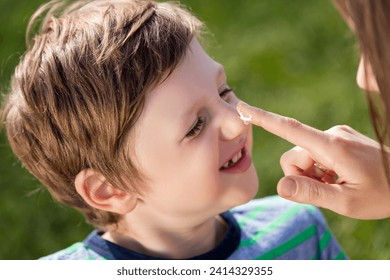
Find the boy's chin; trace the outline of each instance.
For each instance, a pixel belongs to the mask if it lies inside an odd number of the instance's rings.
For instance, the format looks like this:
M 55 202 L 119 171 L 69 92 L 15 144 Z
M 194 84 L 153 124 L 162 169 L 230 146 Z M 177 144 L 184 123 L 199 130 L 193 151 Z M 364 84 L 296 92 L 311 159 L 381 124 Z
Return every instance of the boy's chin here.
M 259 183 L 258 178 L 256 172 L 254 172 L 254 173 L 249 180 L 245 180 L 239 188 L 240 188 L 240 193 L 236 195 L 235 200 L 236 205 L 233 206 L 236 206 L 241 205 L 247 203 L 256 197 L 259 187 Z
M 243 201 L 239 204 L 244 204 L 250 201 L 255 198 L 258 192 L 259 186 L 258 181 L 256 181 L 256 182 L 248 191 L 244 197 L 243 195 Z

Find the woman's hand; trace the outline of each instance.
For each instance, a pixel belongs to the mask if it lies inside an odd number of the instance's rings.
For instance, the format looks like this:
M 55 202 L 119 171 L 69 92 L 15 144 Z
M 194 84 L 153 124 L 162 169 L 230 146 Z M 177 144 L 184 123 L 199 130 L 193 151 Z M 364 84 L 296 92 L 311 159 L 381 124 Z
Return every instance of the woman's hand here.
M 251 107 L 241 101 L 237 106 L 237 110 L 245 116 L 252 115 L 251 123 L 257 125 L 297 146 L 283 154 L 280 161 L 283 170 L 286 176 L 279 181 L 277 188 L 279 195 L 287 199 L 298 202 L 311 204 L 329 209 L 344 216 L 360 219 L 378 219 L 390 217 L 390 189 L 386 178 L 381 155 L 380 145 L 375 141 L 361 134 L 347 126 L 336 126 L 326 131 L 321 131 L 301 123 L 294 119 L 282 116 L 256 108 Z M 390 152 L 386 154 L 390 158 Z

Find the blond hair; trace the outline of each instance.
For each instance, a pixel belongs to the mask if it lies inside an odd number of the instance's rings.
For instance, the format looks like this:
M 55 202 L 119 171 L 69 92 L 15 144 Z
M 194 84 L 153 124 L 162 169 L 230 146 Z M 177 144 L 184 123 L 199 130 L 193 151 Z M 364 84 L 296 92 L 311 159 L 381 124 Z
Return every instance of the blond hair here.
M 183 58 L 193 37 L 199 34 L 201 23 L 185 9 L 176 4 L 136 0 L 118 0 L 114 1 L 78 1 L 64 8 L 62 1 L 53 1 L 43 6 L 32 16 L 28 30 L 32 30 L 37 19 L 45 12 L 38 34 L 33 37 L 11 80 L 11 90 L 1 110 L 11 148 L 24 165 L 51 193 L 57 200 L 81 211 L 90 223 L 100 227 L 118 222 L 118 215 L 90 207 L 75 190 L 74 181 L 77 174 L 84 169 L 92 168 L 98 171 L 115 187 L 139 193 L 142 179 L 128 148 L 132 128 L 142 111 L 146 93 L 169 75 Z

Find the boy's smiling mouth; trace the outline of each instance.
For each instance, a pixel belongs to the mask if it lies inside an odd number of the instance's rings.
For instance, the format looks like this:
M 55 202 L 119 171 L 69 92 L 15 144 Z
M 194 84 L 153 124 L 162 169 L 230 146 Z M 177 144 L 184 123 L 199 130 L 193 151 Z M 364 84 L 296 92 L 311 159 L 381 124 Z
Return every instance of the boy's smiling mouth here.
M 247 150 L 244 145 L 242 149 L 232 155 L 229 160 L 228 160 L 220 167 L 219 171 L 226 173 L 238 173 L 245 172 L 250 166 L 252 161 L 250 156 L 247 151 Z
M 238 153 L 225 163 L 222 167 L 222 169 L 226 169 L 232 166 L 238 162 L 242 157 L 242 153 L 241 149 Z

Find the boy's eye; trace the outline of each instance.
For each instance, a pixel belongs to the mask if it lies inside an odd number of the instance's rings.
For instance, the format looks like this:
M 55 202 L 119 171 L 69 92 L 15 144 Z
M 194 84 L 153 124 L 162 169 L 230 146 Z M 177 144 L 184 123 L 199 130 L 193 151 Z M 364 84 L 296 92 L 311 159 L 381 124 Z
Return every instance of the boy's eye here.
M 205 121 L 202 117 L 198 117 L 195 123 L 192 127 L 187 133 L 185 137 L 187 138 L 191 138 L 196 136 L 202 129 L 204 126 Z M 222 90 L 219 94 L 221 99 L 222 99 L 227 102 L 229 102 L 229 96 L 233 89 L 231 88 L 226 87 L 226 88 Z
M 232 88 L 228 88 L 228 87 L 226 88 L 219 93 L 220 97 L 227 102 L 228 102 L 229 98 L 229 94 L 234 90 Z
M 185 137 L 190 138 L 194 137 L 195 136 L 200 132 L 204 125 L 205 121 L 203 118 L 199 117 L 198 117 L 196 122 L 192 128 L 188 132 Z

